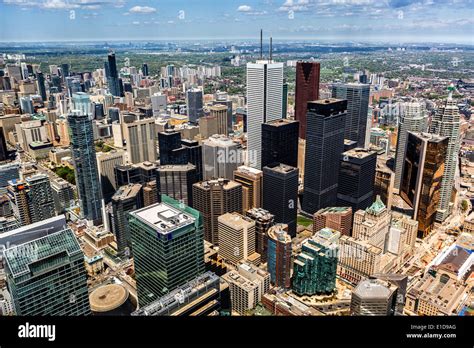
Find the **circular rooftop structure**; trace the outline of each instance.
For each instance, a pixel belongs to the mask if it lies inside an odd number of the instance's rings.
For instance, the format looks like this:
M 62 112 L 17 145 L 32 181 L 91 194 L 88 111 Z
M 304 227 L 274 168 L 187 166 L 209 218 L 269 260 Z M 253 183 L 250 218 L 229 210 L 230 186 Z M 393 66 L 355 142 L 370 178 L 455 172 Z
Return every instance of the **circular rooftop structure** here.
M 117 284 L 108 284 L 110 285 L 105 285 L 98 288 L 91 293 L 89 297 L 92 311 L 98 313 L 104 313 L 113 311 L 117 309 L 123 305 L 127 300 L 129 296 L 129 293 L 127 289 L 121 285 Z

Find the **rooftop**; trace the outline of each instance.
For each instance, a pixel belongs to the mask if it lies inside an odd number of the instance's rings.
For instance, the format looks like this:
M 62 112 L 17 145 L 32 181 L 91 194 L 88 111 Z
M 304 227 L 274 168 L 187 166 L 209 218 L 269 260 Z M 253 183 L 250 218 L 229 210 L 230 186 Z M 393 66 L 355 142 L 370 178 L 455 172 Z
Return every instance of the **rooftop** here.
M 157 203 L 157 204 L 131 212 L 130 215 L 145 223 L 156 231 L 162 234 L 167 234 L 181 227 L 195 223 L 195 218 L 191 215 L 178 209 L 167 203 Z
M 128 184 L 130 185 L 123 186 L 118 189 L 112 198 L 114 200 L 123 200 L 134 197 L 139 193 L 142 188 L 142 185 L 138 184 Z
M 393 291 L 389 288 L 388 284 L 385 283 L 379 280 L 373 279 L 367 279 L 360 282 L 354 290 L 353 293 L 362 298 L 368 298 L 372 299 L 377 298 L 389 298 Z
M 234 212 L 235 213 L 227 213 L 218 217 L 218 222 L 221 223 L 225 224 L 233 228 L 233 229 L 237 229 L 240 230 L 245 228 L 249 228 L 255 225 L 255 221 L 238 213 Z
M 98 288 L 91 293 L 89 297 L 92 312 L 106 312 L 111 311 L 121 306 L 128 298 L 129 294 L 128 290 L 124 287 L 118 284 L 108 284 L 110 285 L 105 285 Z
M 356 158 L 361 159 L 368 158 L 366 157 L 372 156 L 376 153 L 375 152 L 368 149 L 360 148 L 354 148 L 343 153 L 343 156 L 347 156 Z

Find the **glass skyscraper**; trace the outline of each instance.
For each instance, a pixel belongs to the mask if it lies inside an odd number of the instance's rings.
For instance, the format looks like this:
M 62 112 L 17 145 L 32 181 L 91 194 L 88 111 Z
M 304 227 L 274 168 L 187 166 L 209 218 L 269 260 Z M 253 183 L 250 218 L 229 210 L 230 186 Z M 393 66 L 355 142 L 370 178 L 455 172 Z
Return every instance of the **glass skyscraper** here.
M 7 285 L 12 298 L 16 315 L 23 316 L 29 315 L 36 316 L 50 315 L 55 316 L 73 316 L 90 315 L 90 310 L 86 272 L 84 264 L 84 255 L 72 229 L 67 229 L 15 246 L 4 251 L 4 256 Z
M 163 195 L 162 202 L 130 213 L 129 223 L 135 264 L 138 300 L 140 308 L 147 305 L 196 277 L 204 272 L 204 256 L 203 227 L 200 213 L 193 209 L 168 197 Z
M 94 142 L 92 122 L 87 115 L 79 111 L 72 111 L 68 116 L 69 129 L 70 133 L 71 149 L 73 160 L 76 179 L 76 184 L 79 196 L 81 211 L 84 218 L 91 221 L 96 225 L 102 223 L 101 202 L 102 195 L 99 178 L 97 162 Z

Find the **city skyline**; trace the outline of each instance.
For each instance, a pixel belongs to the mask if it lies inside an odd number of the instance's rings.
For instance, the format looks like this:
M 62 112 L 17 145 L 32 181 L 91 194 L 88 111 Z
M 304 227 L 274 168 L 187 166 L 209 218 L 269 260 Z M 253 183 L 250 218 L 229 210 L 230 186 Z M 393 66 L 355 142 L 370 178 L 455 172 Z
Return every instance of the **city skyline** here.
M 254 39 L 260 26 L 269 34 L 280 40 L 291 39 L 329 41 L 398 42 L 402 43 L 425 42 L 474 44 L 472 32 L 473 18 L 469 10 L 474 2 L 470 0 L 463 1 L 455 0 L 442 1 L 436 0 L 287 0 L 234 0 L 217 3 L 207 0 L 196 3 L 183 0 L 144 1 L 128 0 L 113 1 L 103 0 L 2 0 L 0 4 L 0 12 L 4 15 L 1 27 L 0 42 L 58 41 L 147 40 L 191 40 Z

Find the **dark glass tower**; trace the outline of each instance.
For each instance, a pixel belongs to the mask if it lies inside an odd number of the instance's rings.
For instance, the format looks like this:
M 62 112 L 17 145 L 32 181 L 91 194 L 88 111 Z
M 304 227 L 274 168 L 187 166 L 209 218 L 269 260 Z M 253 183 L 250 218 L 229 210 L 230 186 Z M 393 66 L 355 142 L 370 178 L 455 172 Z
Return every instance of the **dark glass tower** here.
M 323 208 L 336 205 L 337 198 L 338 176 L 340 161 L 340 156 L 344 148 L 344 130 L 347 106 L 347 101 L 335 99 L 326 99 L 308 103 L 307 127 L 305 161 L 304 194 L 303 199 L 302 210 L 307 213 L 312 215 L 317 211 Z
M 275 162 L 285 164 L 290 166 L 297 167 L 298 153 L 298 144 L 299 122 L 286 119 L 279 119 L 262 124 L 262 168 Z
M 374 199 L 374 186 L 376 165 L 377 157 L 376 152 L 364 149 L 358 148 L 344 152 L 341 156 L 337 200 L 337 205 L 343 207 L 351 207 L 354 213 L 361 209 L 365 209 L 373 203 Z
M 149 76 L 149 72 L 148 65 L 147 63 L 144 63 L 142 67 L 142 70 L 143 76 Z
M 45 81 L 43 73 L 39 72 L 38 74 L 37 72 L 37 79 L 38 89 L 43 102 L 47 101 L 47 96 L 46 92 Z
M 288 225 L 288 234 L 293 237 L 296 236 L 298 197 L 298 176 L 299 170 L 297 168 L 283 164 L 275 163 L 263 168 L 263 208 L 275 216 L 275 223 L 283 223 Z
M 78 191 L 82 215 L 88 220 L 92 221 L 95 224 L 102 224 L 101 203 L 102 194 L 100 186 L 97 162 L 93 134 L 92 122 L 88 116 L 78 111 L 74 111 L 68 115 L 68 120 L 70 131 L 71 150 L 73 159 L 76 179 L 76 186 Z
M 117 67 L 115 53 L 110 53 L 108 56 L 108 61 L 105 66 L 106 72 L 107 81 L 109 86 L 110 93 L 114 96 L 118 96 L 119 97 L 121 96 L 120 89 L 120 84 Z
M 295 105 L 295 120 L 299 120 L 299 137 L 306 140 L 307 114 L 307 110 L 308 102 L 319 100 L 320 64 L 315 62 L 298 62 L 296 69 Z
M 7 159 L 9 154 L 8 155 L 8 151 L 5 138 L 5 134 L 3 130 L 3 127 L 0 127 L 0 161 L 3 161 Z
M 357 142 L 358 147 L 365 147 L 365 141 L 367 124 L 370 89 L 370 85 L 355 83 L 348 84 L 338 84 L 332 86 L 332 98 L 347 99 L 347 114 L 345 126 L 345 139 L 353 140 Z

